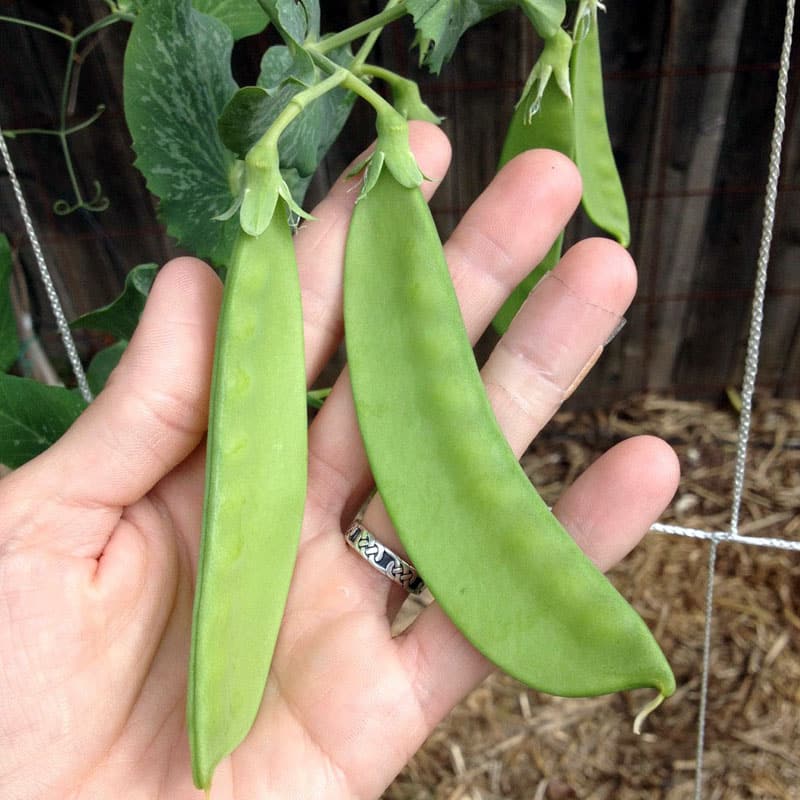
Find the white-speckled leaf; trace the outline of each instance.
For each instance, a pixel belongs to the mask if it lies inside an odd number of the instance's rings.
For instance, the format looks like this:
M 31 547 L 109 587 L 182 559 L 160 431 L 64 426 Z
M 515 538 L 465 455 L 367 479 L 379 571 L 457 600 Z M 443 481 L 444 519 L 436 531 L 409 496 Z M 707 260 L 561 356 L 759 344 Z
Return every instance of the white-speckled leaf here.
M 170 234 L 197 255 L 224 265 L 231 250 L 238 223 L 235 218 L 222 222 L 213 219 L 231 206 L 234 196 L 229 185 L 229 176 L 235 157 L 224 147 L 217 130 L 217 117 L 238 88 L 231 74 L 230 57 L 233 40 L 229 29 L 224 23 L 194 10 L 189 0 L 150 0 L 133 24 L 125 56 L 124 81 L 125 114 L 137 156 L 136 165 L 145 177 L 149 189 L 160 198 L 160 213 Z

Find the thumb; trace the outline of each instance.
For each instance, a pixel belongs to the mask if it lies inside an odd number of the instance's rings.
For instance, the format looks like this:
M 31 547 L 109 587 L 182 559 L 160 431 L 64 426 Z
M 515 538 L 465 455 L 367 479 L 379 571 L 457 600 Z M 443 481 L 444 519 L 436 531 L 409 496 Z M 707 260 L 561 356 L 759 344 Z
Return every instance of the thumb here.
M 160 270 L 133 338 L 102 392 L 55 445 L 5 479 L 2 489 L 17 490 L 15 499 L 25 498 L 28 513 L 25 526 L 41 541 L 44 531 L 32 521 L 55 503 L 68 510 L 120 509 L 140 499 L 196 447 L 206 432 L 208 401 L 216 325 L 221 299 L 221 283 L 213 271 L 202 262 L 192 258 L 178 258 Z M 53 537 L 64 535 L 64 524 L 51 527 Z M 87 537 L 97 533 L 86 529 Z

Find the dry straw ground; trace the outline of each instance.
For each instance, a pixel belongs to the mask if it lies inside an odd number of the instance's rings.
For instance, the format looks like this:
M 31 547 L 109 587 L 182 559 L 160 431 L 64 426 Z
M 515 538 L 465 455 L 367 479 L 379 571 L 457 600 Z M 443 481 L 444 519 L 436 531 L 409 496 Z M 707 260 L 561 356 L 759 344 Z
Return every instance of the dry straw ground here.
M 560 699 L 540 695 L 500 674 L 490 677 L 450 714 L 386 793 L 385 800 L 608 800 L 681 800 L 694 797 L 696 731 L 700 694 L 708 542 L 652 533 L 610 576 L 650 624 L 674 667 L 679 689 L 649 720 L 641 738 L 631 732 L 632 717 L 649 693 L 637 692 L 592 699 Z M 705 757 L 705 800 L 800 799 L 800 553 L 721 543 L 718 552 Z M 706 530 L 725 530 L 728 524 L 738 415 L 731 408 L 644 395 L 602 412 L 559 414 L 522 461 L 543 495 L 551 502 L 593 459 L 615 442 L 637 433 L 655 433 L 667 439 L 679 453 L 683 474 L 681 488 L 663 520 Z M 800 540 L 800 402 L 759 398 L 756 405 L 740 532 Z

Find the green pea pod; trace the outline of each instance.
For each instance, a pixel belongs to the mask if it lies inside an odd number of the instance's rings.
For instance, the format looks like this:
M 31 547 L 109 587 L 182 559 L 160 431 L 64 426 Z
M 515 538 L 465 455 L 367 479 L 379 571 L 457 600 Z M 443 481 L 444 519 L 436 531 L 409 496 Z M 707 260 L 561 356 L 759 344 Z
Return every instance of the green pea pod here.
M 517 105 L 511 120 L 501 153 L 498 169 L 526 150 L 537 148 L 546 148 L 559 151 L 571 159 L 575 159 L 575 130 L 572 101 L 564 93 L 554 80 L 550 80 L 545 87 L 538 109 L 531 116 L 530 111 L 536 86 Z M 540 263 L 519 285 L 505 302 L 493 321 L 493 326 L 498 333 L 504 333 L 529 293 L 541 277 L 558 263 L 561 256 L 563 241 L 563 232 Z
M 187 717 L 194 781 L 199 788 L 209 788 L 215 766 L 245 738 L 259 709 L 294 565 L 304 506 L 306 482 L 307 421 L 302 319 L 299 282 L 286 206 L 280 199 L 267 228 L 256 237 L 240 231 L 227 276 L 219 325 L 212 384 L 207 453 L 206 497 L 195 598 L 187 704 Z
M 588 217 L 600 228 L 613 236 L 626 248 L 630 243 L 630 229 L 627 203 L 613 153 L 606 120 L 597 10 L 596 4 L 590 2 L 580 27 L 584 28 L 583 36 L 579 31 L 572 53 L 570 68 L 575 120 L 575 158 L 583 183 L 582 205 Z
M 369 194 L 356 205 L 347 239 L 344 308 L 349 367 L 358 421 L 377 487 L 406 550 L 439 603 L 468 640 L 506 673 L 544 692 L 565 696 L 590 696 L 639 687 L 656 687 L 660 699 L 674 692 L 675 682 L 670 667 L 644 622 L 565 531 L 536 492 L 497 424 L 476 364 L 432 216 L 419 190 L 403 187 L 385 170 Z

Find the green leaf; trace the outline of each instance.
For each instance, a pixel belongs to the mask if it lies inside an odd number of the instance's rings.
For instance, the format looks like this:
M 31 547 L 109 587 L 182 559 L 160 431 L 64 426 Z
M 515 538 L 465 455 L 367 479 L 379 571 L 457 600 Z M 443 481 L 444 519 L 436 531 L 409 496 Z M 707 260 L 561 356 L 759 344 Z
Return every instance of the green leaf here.
M 123 339 L 100 351 L 92 358 L 87 370 L 87 377 L 91 391 L 95 395 L 99 394 L 107 382 L 109 376 L 118 363 L 129 342 Z
M 20 466 L 42 452 L 59 439 L 87 405 L 77 393 L 62 387 L 45 385 L 30 379 L 0 374 L 0 462 L 11 468 Z
M 274 98 L 263 88 L 256 86 L 248 86 L 238 90 L 222 112 L 218 124 L 219 133 L 226 147 L 236 153 L 240 159 L 244 159 L 247 153 L 260 138 L 277 116 L 279 108 Z
M 238 88 L 231 75 L 230 58 L 233 40 L 229 28 L 218 20 L 195 11 L 188 0 L 151 0 L 133 23 L 125 56 L 124 71 L 125 114 L 137 156 L 136 165 L 145 177 L 149 189 L 161 199 L 160 212 L 169 233 L 197 255 L 223 265 L 229 256 L 238 227 L 238 220 L 217 221 L 213 219 L 231 206 L 234 196 L 228 181 L 236 159 L 222 144 L 217 128 L 217 118 Z
M 192 0 L 192 4 L 196 10 L 220 20 L 228 26 L 235 40 L 259 33 L 265 29 L 269 21 L 266 13 L 257 0 Z
M 142 264 L 131 270 L 126 277 L 123 293 L 111 303 L 81 316 L 71 323 L 71 328 L 88 328 L 108 332 L 120 339 L 130 339 L 136 326 L 159 268 L 156 264 Z
M 519 6 L 531 22 L 540 36 L 544 39 L 549 39 L 557 34 L 564 20 L 566 13 L 566 5 L 565 0 L 518 0 Z
M 471 27 L 486 18 L 516 5 L 515 0 L 407 0 L 407 6 L 412 15 L 417 32 L 416 42 L 420 49 L 421 61 L 427 65 L 431 72 L 438 73 L 445 62 L 451 58 L 462 35 Z
M 273 23 L 280 32 L 282 36 L 296 43 L 301 44 L 308 38 L 315 39 L 319 38 L 320 24 L 320 13 L 319 0 L 261 0 L 260 4 L 264 9 Z
M 13 266 L 9 241 L 4 234 L 0 234 L 0 372 L 4 372 L 10 368 L 16 360 L 20 352 L 20 348 L 15 317 L 11 300 L 10 287 L 10 280 Z

